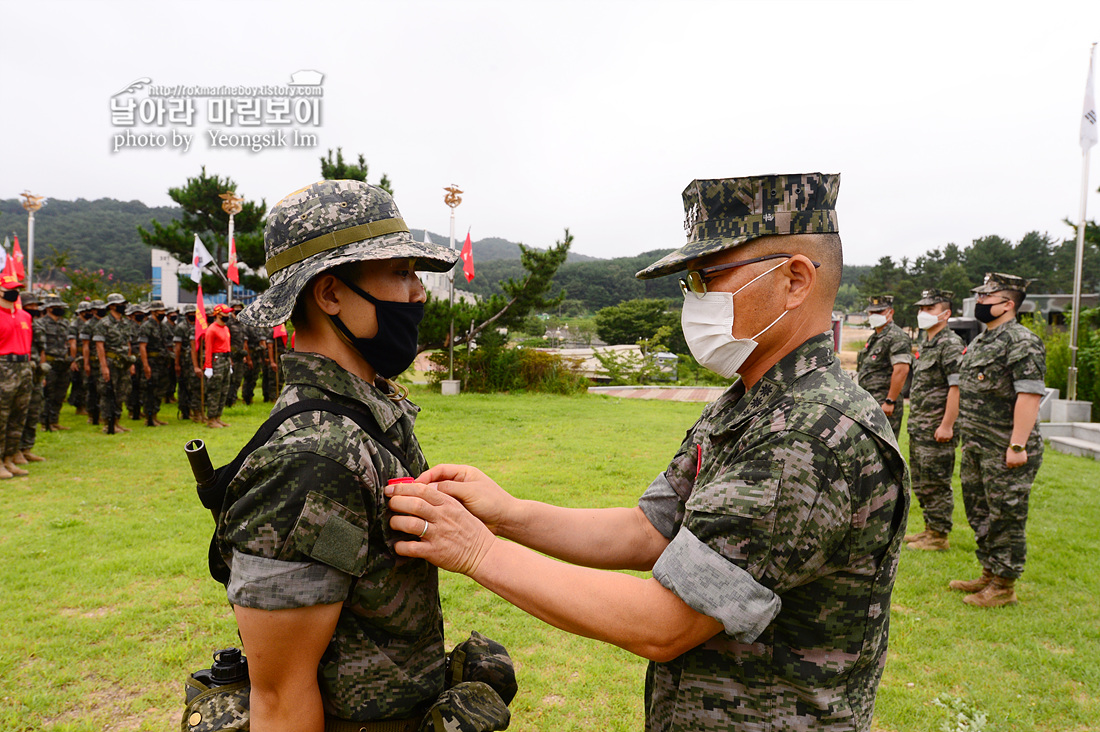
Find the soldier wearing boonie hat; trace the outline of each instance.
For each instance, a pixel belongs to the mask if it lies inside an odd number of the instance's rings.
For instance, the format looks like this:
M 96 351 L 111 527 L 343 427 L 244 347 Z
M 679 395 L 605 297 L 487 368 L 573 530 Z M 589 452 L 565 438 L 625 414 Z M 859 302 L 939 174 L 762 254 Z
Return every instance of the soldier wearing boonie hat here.
M 1030 281 L 1012 274 L 988 273 L 981 285 L 971 290 L 977 297 L 974 316 L 987 327 L 967 347 L 960 366 L 960 403 L 959 428 L 962 445 L 960 474 L 967 519 L 975 533 L 977 558 L 982 567 L 982 575 L 974 580 L 952 580 L 950 588 L 969 593 L 963 601 L 979 607 L 994 607 L 1016 603 L 1015 582 L 1023 573 L 1026 555 L 1025 527 L 1030 490 L 1042 461 L 1044 447 L 1039 429 L 1038 410 L 1045 387 L 1046 362 L 1043 341 L 1015 319 Z
M 98 358 L 92 363 L 98 374 L 99 414 L 105 423 L 103 430 L 106 434 L 130 431 L 120 424 L 123 407 L 127 402 L 132 387 L 131 368 L 135 360 L 131 352 L 131 321 L 126 319 L 127 299 L 119 293 L 110 293 L 103 304 L 108 313 L 93 326 L 91 340 Z
M 874 329 L 857 358 L 857 382 L 879 402 L 888 418 L 895 436 L 899 435 L 904 411 L 902 394 L 912 363 L 912 342 L 908 334 L 893 322 L 893 295 L 880 294 L 869 297 L 867 308 L 869 315 L 868 322 Z
M 631 515 L 619 509 L 573 512 L 504 496 L 491 502 L 507 532 L 499 540 L 467 512 L 440 501 L 434 485 L 393 485 L 390 510 L 409 513 L 392 519 L 394 529 L 417 531 L 424 520 L 427 537 L 414 552 L 483 581 L 524 609 L 651 658 L 646 685 L 646 729 L 667 731 L 802 728 L 869 730 L 875 694 L 885 659 L 890 598 L 908 505 L 905 464 L 881 408 L 842 371 L 833 351 L 831 316 L 843 260 L 835 208 L 840 176 L 816 173 L 693 181 L 684 192 L 688 244 L 638 273 L 640 279 L 683 272 L 684 333 L 695 359 L 717 373 L 742 377 L 704 411 L 665 470 L 653 480 Z M 531 548 L 590 568 L 652 568 L 652 579 L 633 583 L 594 580 L 589 570 L 556 563 L 514 544 L 535 535 Z M 477 470 L 431 469 L 427 480 L 471 482 L 461 494 L 481 494 L 492 482 Z M 481 563 L 473 570 L 449 562 L 473 537 Z M 440 517 L 461 527 L 459 532 L 435 528 Z
M 325 411 L 294 415 L 270 443 L 254 451 L 229 487 L 215 545 L 230 569 L 227 596 L 236 609 L 240 633 L 250 653 L 250 672 L 259 676 L 279 667 L 278 678 L 317 678 L 301 699 L 294 688 L 278 688 L 276 697 L 251 697 L 253 719 L 281 717 L 291 710 L 320 729 L 323 703 L 326 729 L 374 729 L 363 722 L 387 722 L 385 729 L 415 729 L 445 688 L 442 622 L 436 569 L 422 560 L 394 563 L 392 545 L 398 537 L 389 526 L 383 489 L 389 479 L 414 476 L 428 467 L 412 429 L 418 408 L 405 400 L 391 382 L 413 359 L 425 293 L 414 269 L 444 271 L 455 265 L 456 252 L 413 240 L 390 194 L 361 181 L 321 181 L 289 195 L 270 210 L 264 236 L 270 287 L 240 313 L 242 323 L 268 328 L 293 319 L 296 347 L 282 356 L 281 373 L 286 381 L 274 411 L 306 399 L 325 399 L 368 415 L 394 447 L 374 439 L 349 418 Z M 298 616 L 281 637 L 261 639 L 269 612 L 294 607 Z M 495 724 L 478 729 L 504 729 L 509 714 L 500 696 L 475 711 Z M 468 695 L 474 689 L 466 680 L 446 692 Z M 284 669 L 286 658 L 298 659 L 293 669 Z M 267 707 L 270 698 L 278 698 L 285 706 Z M 404 452 L 407 468 L 393 451 Z M 383 623 L 377 608 L 387 607 Z
M 71 380 L 73 357 L 75 350 L 75 339 L 70 336 L 70 324 L 64 316 L 68 306 L 59 296 L 51 294 L 45 297 L 42 304 L 46 314 L 36 325 L 40 325 L 43 339 L 43 362 L 48 365 L 45 372 L 44 401 L 41 423 L 47 431 L 69 428 L 59 424 L 60 413 Z
M 958 436 L 954 430 L 959 404 L 959 373 L 964 344 L 961 338 L 946 325 L 951 313 L 952 291 L 932 288 L 923 291 L 914 305 L 919 309 L 917 320 L 921 333 L 916 349 L 909 403 L 910 407 L 907 424 L 909 443 L 912 490 L 921 507 L 926 529 L 905 536 L 908 548 L 931 551 L 949 550 L 948 536 L 952 526 L 953 501 L 952 480 Z

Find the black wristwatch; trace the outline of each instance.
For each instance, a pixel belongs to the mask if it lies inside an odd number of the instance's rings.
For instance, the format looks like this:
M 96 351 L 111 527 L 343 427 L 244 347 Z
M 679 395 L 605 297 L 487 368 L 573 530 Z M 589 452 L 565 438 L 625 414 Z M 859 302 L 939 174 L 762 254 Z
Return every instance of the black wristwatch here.
M 885 404 L 896 405 L 896 400 L 890 398 L 886 398 L 884 401 Z

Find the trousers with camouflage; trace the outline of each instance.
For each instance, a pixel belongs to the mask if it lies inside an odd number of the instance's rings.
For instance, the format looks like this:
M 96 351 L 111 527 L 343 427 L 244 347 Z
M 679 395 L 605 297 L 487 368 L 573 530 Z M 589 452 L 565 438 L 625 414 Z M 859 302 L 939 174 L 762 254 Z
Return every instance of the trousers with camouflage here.
M 232 373 L 230 374 L 226 391 L 226 398 L 225 407 L 232 407 L 236 402 L 242 383 L 243 376 L 246 369 L 244 350 L 231 353 Z
M 909 461 L 912 490 L 921 507 L 926 529 L 944 534 L 950 533 L 952 527 L 953 495 L 951 483 L 955 465 L 956 449 L 958 442 L 958 437 L 947 443 L 941 443 L 933 441 L 915 440 L 910 432 L 909 453 Z
M 166 356 L 149 356 L 151 376 L 143 381 L 144 387 L 142 409 L 146 420 L 151 420 L 159 413 L 163 399 L 168 390 L 168 372 L 172 365 Z
M 225 406 L 229 387 L 231 361 L 228 355 L 217 354 L 212 362 L 213 375 L 205 382 L 206 419 L 214 419 L 220 417 Z
M 51 362 L 51 368 L 46 375 L 44 393 L 44 404 L 41 422 L 47 427 L 59 423 L 61 409 L 74 372 L 71 369 L 69 361 L 61 359 Z M 74 395 L 78 390 L 74 384 Z
M 108 357 L 107 362 L 110 374 L 110 383 L 105 383 L 102 378 L 98 379 L 99 405 L 99 418 L 106 425 L 118 424 L 122 417 L 124 407 L 130 395 L 132 380 L 129 372 L 130 364 L 121 358 Z
M 7 458 L 15 455 L 20 449 L 31 395 L 32 365 L 28 362 L 18 362 L 0 361 L 0 423 L 4 436 L 3 457 Z
M 983 567 L 999 577 L 1015 579 L 1022 575 L 1026 557 L 1026 537 L 1025 530 L 1031 486 L 1042 462 L 1043 446 L 1041 438 L 1033 434 L 1026 443 L 1027 463 L 1022 467 L 1011 469 L 1005 464 L 1006 445 L 994 445 L 964 434 L 960 470 L 963 500 L 968 522 L 975 533 L 977 559 Z
M 37 427 L 43 410 L 44 400 L 44 394 L 45 372 L 37 362 L 32 362 L 32 382 L 30 388 L 30 397 L 20 445 L 20 450 L 31 450 L 36 443 Z

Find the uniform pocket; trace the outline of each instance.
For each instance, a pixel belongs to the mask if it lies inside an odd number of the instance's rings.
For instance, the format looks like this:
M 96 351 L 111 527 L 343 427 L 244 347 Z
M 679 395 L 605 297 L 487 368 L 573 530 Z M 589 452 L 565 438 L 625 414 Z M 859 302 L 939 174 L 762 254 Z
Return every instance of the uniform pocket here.
M 344 506 L 317 492 L 310 491 L 307 495 L 302 511 L 284 547 L 284 553 L 295 550 L 313 559 L 356 577 L 361 577 L 366 570 L 369 556 L 368 545 L 369 520 Z

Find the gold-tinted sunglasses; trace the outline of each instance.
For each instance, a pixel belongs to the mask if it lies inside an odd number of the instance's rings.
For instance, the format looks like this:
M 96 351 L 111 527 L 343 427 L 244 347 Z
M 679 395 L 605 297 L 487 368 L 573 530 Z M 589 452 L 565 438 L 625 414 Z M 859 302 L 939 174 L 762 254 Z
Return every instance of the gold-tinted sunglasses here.
M 685 276 L 678 281 L 682 292 L 685 296 L 689 291 L 695 294 L 697 298 L 701 298 L 707 293 L 706 282 L 713 277 L 716 273 L 763 261 L 784 258 L 790 258 L 795 255 L 777 253 L 740 261 L 694 270 L 688 270 Z M 815 268 L 822 266 L 817 262 L 812 262 Z

